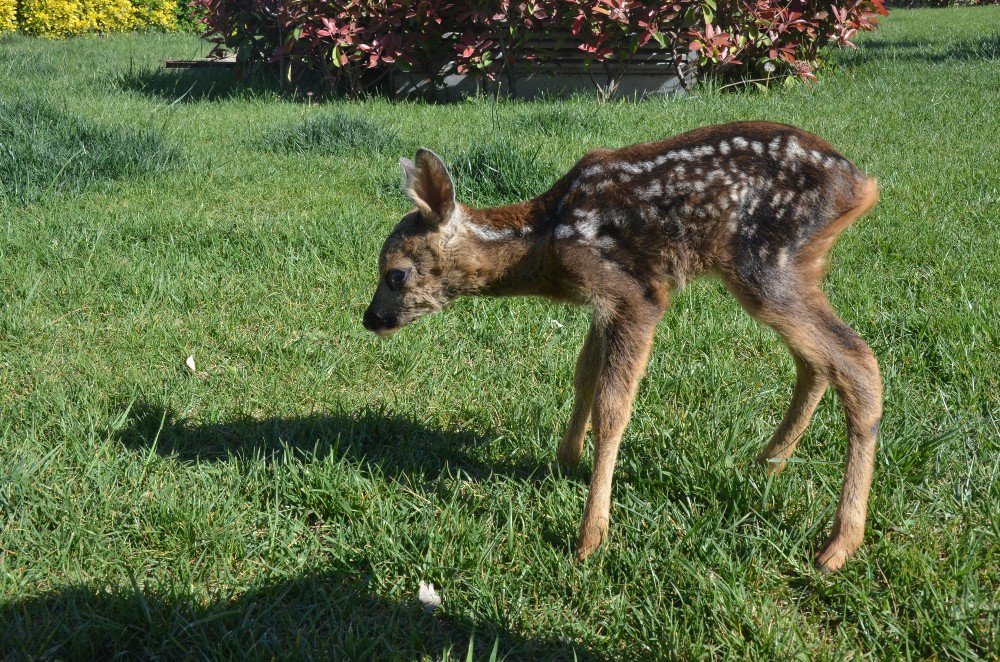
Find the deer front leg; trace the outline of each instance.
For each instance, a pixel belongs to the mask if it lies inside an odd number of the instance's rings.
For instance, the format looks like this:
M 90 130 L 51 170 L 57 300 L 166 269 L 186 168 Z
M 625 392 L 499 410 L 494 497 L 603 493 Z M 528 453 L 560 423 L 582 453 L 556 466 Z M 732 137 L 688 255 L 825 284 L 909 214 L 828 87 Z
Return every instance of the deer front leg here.
M 577 559 L 584 560 L 606 539 L 610 518 L 611 489 L 614 469 L 622 435 L 628 422 L 637 385 L 646 365 L 658 315 L 652 315 L 647 311 L 620 311 L 603 328 L 603 360 L 595 393 L 592 414 L 595 453 L 589 493 L 578 538 Z
M 602 332 L 593 320 L 578 359 L 574 379 L 574 403 L 570 421 L 557 452 L 559 462 L 568 467 L 575 467 L 582 457 L 587 430 L 591 415 L 595 391 L 601 368 L 603 355 L 603 343 Z

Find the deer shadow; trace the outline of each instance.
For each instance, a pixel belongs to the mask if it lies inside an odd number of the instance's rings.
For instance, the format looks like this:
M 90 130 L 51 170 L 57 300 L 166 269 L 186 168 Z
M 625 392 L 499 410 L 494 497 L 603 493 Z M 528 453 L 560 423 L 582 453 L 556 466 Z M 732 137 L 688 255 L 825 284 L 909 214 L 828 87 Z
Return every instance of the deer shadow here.
M 431 427 L 400 415 L 371 410 L 261 419 L 241 417 L 217 423 L 198 423 L 179 415 L 171 409 L 145 402 L 135 402 L 128 406 L 122 422 L 110 434 L 126 448 L 146 452 L 152 448 L 156 453 L 184 461 L 281 461 L 289 457 L 309 462 L 322 460 L 330 455 L 395 479 L 407 473 L 430 481 L 447 472 L 460 472 L 464 480 L 485 481 L 497 474 L 525 481 L 542 481 L 549 475 L 549 463 L 540 461 L 528 454 L 500 459 L 486 457 L 489 444 L 499 435 L 488 431 L 450 430 Z
M 502 659 L 598 659 L 584 644 L 562 638 L 530 638 L 516 632 L 497 618 L 448 613 L 447 586 L 441 587 L 446 602 L 443 609 L 428 614 L 415 599 L 390 600 L 374 590 L 370 567 L 363 563 L 353 567 L 339 563 L 289 578 L 258 580 L 250 587 L 210 596 L 209 600 L 193 595 L 186 586 L 170 584 L 142 585 L 130 576 L 93 583 L 71 585 L 38 595 L 0 601 L 0 659 L 66 658 L 71 659 L 151 658 L 292 659 L 399 659 L 464 657 L 471 646 L 476 659 L 487 659 L 495 646 Z M 402 416 L 371 410 L 321 415 L 260 419 L 241 417 L 218 423 L 196 423 L 161 405 L 140 401 L 129 404 L 109 434 L 127 449 L 190 462 L 315 462 L 332 456 L 369 469 L 388 480 L 406 474 L 425 481 L 449 472 L 469 481 L 488 480 L 499 473 L 523 481 L 543 480 L 549 467 L 527 455 L 504 461 L 485 461 L 475 451 L 491 441 L 491 433 L 436 429 Z
M 475 659 L 487 659 L 495 646 L 500 658 L 566 660 L 599 658 L 583 644 L 562 639 L 530 639 L 488 619 L 447 614 L 447 607 L 428 614 L 417 601 L 389 600 L 370 591 L 371 577 L 345 571 L 316 573 L 262 583 L 235 594 L 215 595 L 207 603 L 178 586 L 140 587 L 134 579 L 124 579 L 116 585 L 75 585 L 28 598 L 0 602 L 0 657 L 7 659 L 396 659 L 464 657 L 471 647 Z

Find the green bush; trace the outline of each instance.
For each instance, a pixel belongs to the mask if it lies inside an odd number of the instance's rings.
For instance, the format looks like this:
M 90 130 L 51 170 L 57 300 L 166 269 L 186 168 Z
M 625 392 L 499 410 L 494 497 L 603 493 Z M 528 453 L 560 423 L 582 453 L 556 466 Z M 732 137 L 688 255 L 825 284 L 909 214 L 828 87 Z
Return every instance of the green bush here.
M 204 15 L 204 11 L 201 7 L 188 2 L 188 0 L 178 0 L 176 5 L 175 14 L 175 20 L 176 30 L 183 32 L 188 32 L 193 33 L 200 32 L 203 28 L 201 19 Z

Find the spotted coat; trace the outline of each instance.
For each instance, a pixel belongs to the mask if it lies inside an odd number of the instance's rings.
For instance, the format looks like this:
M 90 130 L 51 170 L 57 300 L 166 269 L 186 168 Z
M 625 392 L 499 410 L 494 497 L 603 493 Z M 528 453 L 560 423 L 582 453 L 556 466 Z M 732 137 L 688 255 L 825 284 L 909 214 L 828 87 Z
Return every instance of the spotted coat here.
M 855 206 L 869 179 L 823 139 L 791 126 L 756 121 L 703 128 L 662 140 L 614 150 L 598 150 L 588 153 L 560 181 L 537 199 L 544 210 L 543 215 L 470 220 L 469 227 L 483 242 L 505 241 L 538 233 L 551 233 L 556 253 L 575 270 L 610 261 L 645 285 L 657 282 L 678 286 L 705 272 L 730 264 L 740 281 L 763 296 L 780 296 L 790 262 L 823 228 Z

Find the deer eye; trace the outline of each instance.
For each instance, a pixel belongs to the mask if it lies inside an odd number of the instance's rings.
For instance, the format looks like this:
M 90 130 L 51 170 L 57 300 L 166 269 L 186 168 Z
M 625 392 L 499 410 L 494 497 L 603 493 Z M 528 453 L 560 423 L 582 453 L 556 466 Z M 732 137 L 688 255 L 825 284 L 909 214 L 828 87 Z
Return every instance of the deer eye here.
M 401 288 L 409 279 L 412 273 L 412 269 L 391 269 L 386 272 L 385 279 L 387 286 L 391 289 L 395 290 Z

